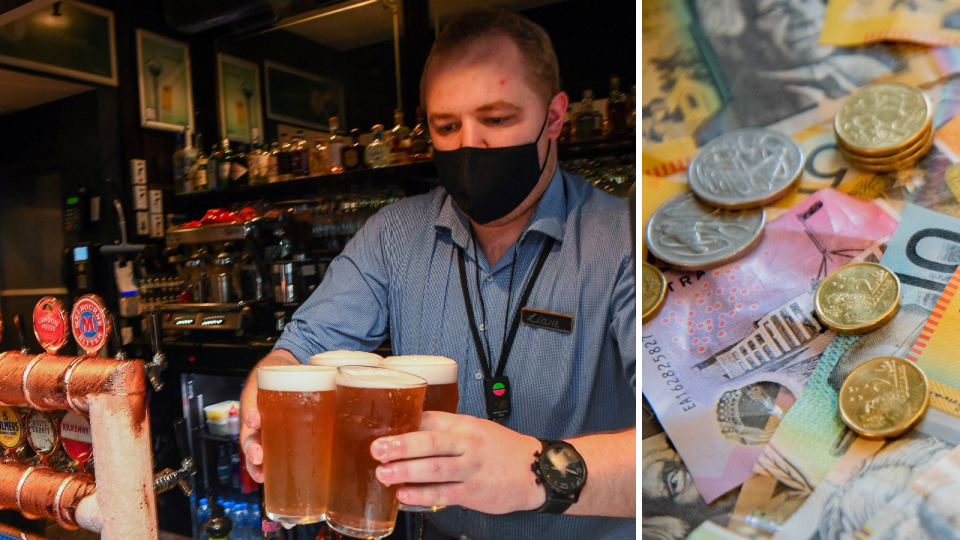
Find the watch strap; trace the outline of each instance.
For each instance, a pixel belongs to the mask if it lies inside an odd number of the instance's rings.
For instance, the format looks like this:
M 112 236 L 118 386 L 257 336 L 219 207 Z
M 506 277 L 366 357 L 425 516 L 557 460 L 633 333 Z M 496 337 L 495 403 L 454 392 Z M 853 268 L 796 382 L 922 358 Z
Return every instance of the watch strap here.
M 574 447 L 564 441 L 539 439 L 542 445 L 541 452 L 535 456 L 536 458 L 532 468 L 539 482 L 545 488 L 546 499 L 543 505 L 542 505 L 534 511 L 540 513 L 560 514 L 564 513 L 567 509 L 578 501 L 579 497 L 579 492 L 571 494 L 565 494 L 554 491 L 543 475 L 541 468 L 540 461 L 547 448 L 556 444 L 566 445 L 576 451 Z

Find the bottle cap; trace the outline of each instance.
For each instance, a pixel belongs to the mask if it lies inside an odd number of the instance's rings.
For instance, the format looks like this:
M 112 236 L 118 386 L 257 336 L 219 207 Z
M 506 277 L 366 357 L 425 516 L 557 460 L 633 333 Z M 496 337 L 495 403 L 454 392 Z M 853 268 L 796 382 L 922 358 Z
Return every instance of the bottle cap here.
M 238 416 L 239 413 L 237 408 L 234 404 L 229 410 L 229 416 Z
M 211 509 L 211 516 L 204 525 L 204 530 L 210 537 L 225 538 L 233 528 L 233 524 L 229 519 L 225 517 L 224 511 L 224 507 L 214 502 Z

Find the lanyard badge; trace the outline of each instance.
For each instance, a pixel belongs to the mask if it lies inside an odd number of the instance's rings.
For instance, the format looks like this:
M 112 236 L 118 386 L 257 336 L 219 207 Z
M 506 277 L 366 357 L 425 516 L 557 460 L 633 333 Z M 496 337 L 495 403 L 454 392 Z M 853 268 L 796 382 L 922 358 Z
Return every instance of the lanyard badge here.
M 499 421 L 508 417 L 511 412 L 511 396 L 509 379 L 505 376 L 495 376 L 483 378 L 486 404 L 488 418 L 495 421 Z

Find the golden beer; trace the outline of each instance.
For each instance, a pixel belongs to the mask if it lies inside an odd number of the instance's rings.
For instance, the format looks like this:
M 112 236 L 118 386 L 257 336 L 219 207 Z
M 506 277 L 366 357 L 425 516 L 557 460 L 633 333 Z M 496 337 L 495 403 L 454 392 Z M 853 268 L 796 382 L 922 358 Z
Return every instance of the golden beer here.
M 327 506 L 336 388 L 336 368 L 309 366 L 268 366 L 258 368 L 258 407 L 261 417 L 265 507 L 266 515 L 272 520 L 288 524 L 316 523 L 322 521 Z
M 437 356 L 405 355 L 388 357 L 382 362 L 383 367 L 399 370 L 416 375 L 426 380 L 428 384 L 424 404 L 424 411 L 440 411 L 455 414 L 458 406 L 459 396 L 457 379 L 458 373 L 457 364 L 454 360 L 444 357 Z M 401 503 L 400 510 L 411 512 L 431 512 L 446 508 L 443 506 L 412 506 Z
M 330 491 L 326 519 L 329 526 L 344 535 L 362 538 L 381 538 L 390 534 L 394 529 L 399 505 L 396 495 L 399 485 L 385 486 L 376 479 L 375 472 L 380 463 L 371 456 L 371 443 L 381 437 L 397 435 L 419 430 L 426 387 L 426 381 L 420 377 L 394 370 L 374 367 L 345 366 L 338 369 L 336 395 L 336 417 L 334 423 L 334 445 L 331 463 Z
M 310 365 L 338 367 L 350 365 L 379 367 L 383 359 L 382 357 L 374 353 L 355 351 L 338 350 L 336 351 L 329 351 L 311 356 L 309 360 Z

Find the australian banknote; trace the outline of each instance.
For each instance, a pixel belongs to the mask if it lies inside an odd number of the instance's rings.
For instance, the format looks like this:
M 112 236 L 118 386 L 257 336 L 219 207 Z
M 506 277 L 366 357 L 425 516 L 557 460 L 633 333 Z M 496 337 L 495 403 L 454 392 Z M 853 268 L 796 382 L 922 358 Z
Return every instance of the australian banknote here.
M 830 0 L 827 5 L 825 20 L 819 42 L 827 44 L 849 46 L 882 41 L 903 41 L 928 45 L 960 45 L 960 2 L 953 0 Z
M 873 440 L 858 438 L 825 478 L 800 507 L 772 537 L 776 540 L 841 540 L 855 533 L 892 500 L 960 444 L 960 413 L 955 403 L 960 394 L 957 390 L 932 380 L 929 383 L 931 405 L 920 424 L 905 435 L 893 440 Z
M 869 82 L 894 79 L 925 87 L 960 70 L 960 50 L 948 47 L 933 49 L 878 44 L 849 48 L 817 43 L 825 21 L 825 5 L 819 0 L 790 3 L 788 7 L 757 0 L 649 0 L 642 3 L 643 75 L 640 109 L 643 152 L 657 162 L 648 170 L 672 173 L 684 160 L 675 147 L 654 148 L 660 144 L 687 138 L 693 143 L 682 146 L 692 149 L 726 131 L 741 127 L 768 126 L 796 117 L 789 123 L 804 128 L 832 117 L 843 98 Z
M 770 417 L 780 418 L 802 391 L 807 379 L 833 335 L 816 321 L 812 313 L 812 294 L 819 280 L 843 264 L 863 258 L 879 259 L 882 242 L 892 235 L 897 222 L 878 206 L 829 189 L 814 194 L 767 225 L 762 242 L 752 252 L 736 262 L 705 272 L 665 271 L 669 291 L 667 301 L 656 318 L 643 325 L 643 392 L 697 483 L 699 491 L 709 503 L 740 484 L 751 474 L 751 468 L 776 427 Z M 722 240 L 722 233 L 693 223 L 677 223 L 677 227 L 689 227 L 696 234 L 676 234 L 679 239 L 692 243 Z
M 778 478 L 786 487 L 809 492 L 820 483 L 837 463 L 856 437 L 841 421 L 837 412 L 837 391 L 848 374 L 863 362 L 881 356 L 906 356 L 912 348 L 947 282 L 960 261 L 960 238 L 954 239 L 960 229 L 960 219 L 908 204 L 896 232 L 887 247 L 881 263 L 897 274 L 901 281 L 903 298 L 899 312 L 892 322 L 872 333 L 862 336 L 839 336 L 827 347 L 802 396 L 786 415 L 755 466 L 756 472 Z
M 643 539 L 680 540 L 686 538 L 691 531 L 708 519 L 724 515 L 731 511 L 739 491 L 734 490 L 709 504 L 704 501 L 686 467 L 677 454 L 645 399 L 643 403 L 642 427 L 642 511 L 641 522 Z

